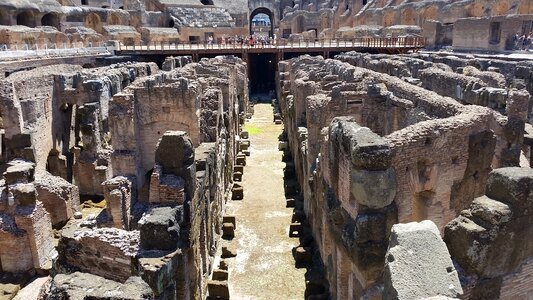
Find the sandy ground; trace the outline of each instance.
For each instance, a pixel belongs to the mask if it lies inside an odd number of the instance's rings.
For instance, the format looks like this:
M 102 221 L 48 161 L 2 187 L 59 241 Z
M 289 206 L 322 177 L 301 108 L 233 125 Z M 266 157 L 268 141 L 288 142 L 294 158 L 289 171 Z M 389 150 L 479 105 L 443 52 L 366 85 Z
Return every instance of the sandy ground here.
M 254 117 L 246 124 L 245 129 L 249 131 L 251 143 L 251 156 L 247 158 L 247 164 L 244 171 L 243 181 L 244 191 L 244 201 L 229 201 L 227 208 L 227 215 L 235 215 L 237 222 L 235 238 L 230 242 L 237 246 L 237 257 L 228 259 L 229 265 L 229 285 L 231 299 L 304 299 L 305 283 L 305 269 L 296 269 L 291 249 L 299 244 L 298 239 L 289 237 L 288 233 L 293 209 L 286 207 L 283 184 L 283 169 L 285 164 L 281 161 L 282 152 L 278 151 L 278 137 L 282 130 L 282 125 L 274 125 L 273 120 L 273 112 L 270 104 L 256 104 Z

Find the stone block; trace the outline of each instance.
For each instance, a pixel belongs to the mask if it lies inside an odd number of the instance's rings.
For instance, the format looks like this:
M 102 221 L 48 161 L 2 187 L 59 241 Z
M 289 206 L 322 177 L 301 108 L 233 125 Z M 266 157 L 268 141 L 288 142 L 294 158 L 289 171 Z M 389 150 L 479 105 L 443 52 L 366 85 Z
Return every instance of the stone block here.
M 33 183 L 19 183 L 9 188 L 13 194 L 15 201 L 18 205 L 27 206 L 31 206 L 35 205 L 37 198 L 36 190 Z
M 489 175 L 486 187 L 486 195 L 490 198 L 509 205 L 518 212 L 525 212 L 532 206 L 533 200 L 533 195 L 531 187 L 533 186 L 533 169 L 529 168 L 509 167 L 511 168 L 502 168 L 493 170 Z
M 283 151 L 288 150 L 288 142 L 286 141 L 280 141 L 278 144 L 278 149 L 279 151 Z
M 289 236 L 292 237 L 298 237 L 302 232 L 303 226 L 302 224 L 298 222 L 293 222 L 295 223 L 291 223 L 289 229 Z
M 243 153 L 239 153 L 238 155 L 237 153 L 236 161 L 236 165 L 245 166 L 246 166 L 246 155 Z
M 243 181 L 242 180 L 242 176 L 244 175 L 240 172 L 234 172 L 233 176 L 233 180 L 239 182 Z
M 296 266 L 303 266 L 312 263 L 312 248 L 310 247 L 300 247 L 302 246 L 293 248 L 293 255 L 295 260 Z
M 227 281 L 229 277 L 229 274 L 227 270 L 226 270 L 217 269 L 213 271 L 212 279 L 214 280 L 221 281 Z
M 181 253 L 181 249 L 170 253 L 166 251 L 154 250 L 156 251 L 141 251 L 139 256 L 139 272 L 141 277 L 151 288 L 154 292 L 156 297 L 162 295 L 174 286 L 177 276 L 176 272 L 179 267 L 179 260 L 182 258 Z
M 139 222 L 140 238 L 140 245 L 142 249 L 151 250 L 167 250 L 171 251 L 177 249 L 179 238 L 179 229 L 180 231 L 179 222 L 183 219 L 179 218 L 182 212 L 180 207 L 160 207 L 156 208 L 152 208 L 149 212 L 145 213 Z
M 248 131 L 242 131 L 240 134 L 240 138 L 243 139 L 247 139 L 249 138 L 249 134 Z
M 225 259 L 221 259 L 220 261 L 219 268 L 222 270 L 226 270 L 227 272 L 228 268 L 228 264 L 226 260 Z
M 392 203 L 396 194 L 396 177 L 393 169 L 382 170 L 374 171 L 353 169 L 351 175 L 352 186 L 351 191 L 352 195 L 359 204 L 372 208 L 382 208 L 387 206 Z
M 418 299 L 441 295 L 451 297 L 458 297 L 463 293 L 457 272 L 454 267 L 446 245 L 441 238 L 438 228 L 432 221 L 427 220 L 419 223 L 414 222 L 405 224 L 397 224 L 393 226 L 385 262 L 383 299 Z
M 234 172 L 241 172 L 239 173 L 244 174 L 244 166 L 240 165 L 234 165 Z
M 232 245 L 227 245 L 229 246 L 223 246 L 222 249 L 222 253 L 221 257 L 224 258 L 228 258 L 235 257 L 237 256 L 237 252 L 236 248 Z
M 225 300 L 230 299 L 229 289 L 227 281 L 222 281 L 210 280 L 207 285 L 208 287 L 209 298 L 212 299 L 223 299 Z
M 63 274 L 59 274 L 54 277 L 51 285 L 49 295 L 50 299 L 92 299 L 96 300 L 113 299 L 122 299 L 126 300 L 143 299 L 154 299 L 154 295 L 148 284 L 139 277 L 131 277 L 123 283 L 105 279 L 101 277 L 86 273 L 77 272 L 67 275 Z M 113 291 L 111 297 L 109 291 Z
M 3 174 L 4 180 L 5 178 L 6 185 L 12 185 L 18 183 L 28 183 L 34 181 L 34 164 L 29 162 L 20 162 L 10 162 L 10 165 Z
M 244 197 L 244 189 L 241 185 L 235 184 L 234 183 L 232 190 L 232 200 L 242 200 Z
M 229 223 L 234 224 L 232 225 L 236 227 L 236 217 L 232 215 L 225 215 L 227 216 L 223 216 L 223 223 Z
M 242 150 L 242 154 L 243 152 L 246 156 L 250 156 L 251 154 L 252 153 L 248 150 Z
M 233 238 L 235 234 L 235 228 L 234 224 L 230 223 L 223 223 L 222 227 L 223 237 L 229 238 Z
M 289 208 L 294 208 L 296 205 L 296 200 L 292 198 L 288 198 L 290 199 L 286 199 L 286 207 Z

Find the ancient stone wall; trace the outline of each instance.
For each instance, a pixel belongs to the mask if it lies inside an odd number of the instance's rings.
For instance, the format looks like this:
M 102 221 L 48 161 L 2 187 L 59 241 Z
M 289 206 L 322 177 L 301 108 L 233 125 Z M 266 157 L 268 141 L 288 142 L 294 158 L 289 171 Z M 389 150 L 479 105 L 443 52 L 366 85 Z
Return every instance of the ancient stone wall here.
M 280 63 L 278 77 L 280 81 L 278 88 L 281 108 L 304 202 L 304 208 L 320 250 L 321 257 L 328 270 L 328 277 L 333 296 L 340 298 L 379 294 L 383 257 L 392 223 L 431 219 L 441 230 L 477 197 L 483 194 L 485 184 L 492 167 L 518 166 L 528 95 L 525 91 L 512 90 L 508 91 L 510 105 L 516 101 L 516 109 L 506 117 L 488 108 L 477 106 L 465 106 L 450 98 L 406 82 L 399 78 L 355 67 L 338 61 L 303 56 Z M 398 76 L 411 73 L 415 64 L 391 64 L 368 61 L 369 66 Z

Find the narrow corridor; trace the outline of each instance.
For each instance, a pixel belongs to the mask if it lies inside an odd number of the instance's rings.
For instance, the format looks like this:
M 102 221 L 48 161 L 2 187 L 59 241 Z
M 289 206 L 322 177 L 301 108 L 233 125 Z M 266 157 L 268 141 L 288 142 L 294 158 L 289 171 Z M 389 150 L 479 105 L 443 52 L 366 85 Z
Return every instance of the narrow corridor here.
M 229 259 L 229 284 L 231 299 L 304 299 L 306 268 L 296 268 L 292 252 L 293 247 L 300 245 L 298 239 L 289 237 L 289 230 L 293 209 L 286 207 L 284 188 L 282 152 L 278 150 L 278 136 L 282 133 L 283 125 L 275 125 L 273 121 L 273 110 L 270 104 L 256 104 L 254 117 L 243 128 L 249 132 L 251 144 L 251 156 L 247 158 L 242 184 L 244 188 L 244 201 L 229 201 L 226 214 L 236 216 L 237 222 L 235 237 L 232 242 L 237 248 L 237 257 Z

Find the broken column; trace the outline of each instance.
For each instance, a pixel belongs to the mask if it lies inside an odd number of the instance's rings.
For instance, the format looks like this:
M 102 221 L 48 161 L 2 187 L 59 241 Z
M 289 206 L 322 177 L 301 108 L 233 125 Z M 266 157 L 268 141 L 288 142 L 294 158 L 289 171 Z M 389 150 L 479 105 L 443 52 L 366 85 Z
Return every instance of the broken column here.
M 132 189 L 133 181 L 123 176 L 118 176 L 103 182 L 104 196 L 107 202 L 106 208 L 108 213 L 112 220 L 113 226 L 120 229 L 130 229 L 131 210 L 133 205 L 132 201 L 137 198 L 131 194 L 135 191 Z

